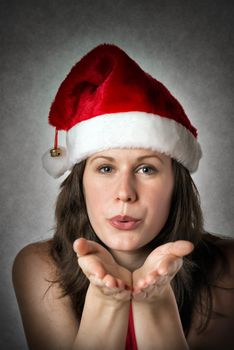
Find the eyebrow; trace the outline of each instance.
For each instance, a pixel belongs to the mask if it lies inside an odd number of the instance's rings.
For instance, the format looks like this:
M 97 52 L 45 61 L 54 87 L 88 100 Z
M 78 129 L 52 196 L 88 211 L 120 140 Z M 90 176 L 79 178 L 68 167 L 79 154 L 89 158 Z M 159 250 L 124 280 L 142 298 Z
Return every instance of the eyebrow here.
M 141 161 L 148 158 L 155 158 L 159 160 L 163 165 L 164 163 L 164 162 L 159 156 L 155 155 L 144 155 L 139 157 L 135 160 L 137 161 Z M 94 160 L 99 159 L 103 159 L 113 162 L 115 161 L 115 158 L 108 156 L 96 155 L 98 156 L 96 156 L 90 160 L 91 164 Z
M 98 155 L 100 156 L 96 156 L 91 159 L 90 162 L 91 163 L 97 159 L 104 159 L 110 161 L 112 161 L 112 163 L 115 159 L 111 157 L 105 156 L 104 156 Z
M 155 155 L 144 155 L 142 156 L 137 158 L 138 161 L 145 160 L 143 159 L 150 158 L 157 158 L 163 165 L 164 163 L 164 162 L 159 156 Z

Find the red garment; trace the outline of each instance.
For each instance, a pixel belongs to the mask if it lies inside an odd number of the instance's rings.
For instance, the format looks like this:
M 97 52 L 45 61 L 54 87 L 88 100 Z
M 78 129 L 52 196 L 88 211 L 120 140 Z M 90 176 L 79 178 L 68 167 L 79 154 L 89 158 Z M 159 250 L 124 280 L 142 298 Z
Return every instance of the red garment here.
M 127 335 L 126 342 L 125 350 L 137 350 L 137 345 L 135 333 L 133 317 L 132 306 L 132 304 L 130 304 L 129 321 L 128 327 L 128 331 Z

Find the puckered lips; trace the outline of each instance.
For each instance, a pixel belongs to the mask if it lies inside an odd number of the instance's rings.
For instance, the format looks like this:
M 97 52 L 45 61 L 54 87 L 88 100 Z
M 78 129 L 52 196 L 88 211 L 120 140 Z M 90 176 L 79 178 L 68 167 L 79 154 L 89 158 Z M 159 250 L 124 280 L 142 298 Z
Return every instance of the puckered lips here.
M 137 218 L 132 217 L 125 215 L 118 215 L 109 219 L 109 221 L 111 225 L 119 230 L 126 230 L 124 231 L 132 230 L 136 229 L 138 227 L 142 220 Z

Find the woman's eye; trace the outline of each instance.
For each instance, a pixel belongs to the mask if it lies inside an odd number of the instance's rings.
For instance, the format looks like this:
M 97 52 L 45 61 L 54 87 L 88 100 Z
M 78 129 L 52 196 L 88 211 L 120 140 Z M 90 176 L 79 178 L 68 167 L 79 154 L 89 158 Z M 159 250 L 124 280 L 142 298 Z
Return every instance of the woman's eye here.
M 154 174 L 156 171 L 156 169 L 154 167 L 145 165 L 137 169 L 137 172 L 140 173 L 148 175 Z
M 112 171 L 112 167 L 111 166 L 105 165 L 106 166 L 102 166 L 98 168 L 99 172 L 102 173 L 111 173 Z

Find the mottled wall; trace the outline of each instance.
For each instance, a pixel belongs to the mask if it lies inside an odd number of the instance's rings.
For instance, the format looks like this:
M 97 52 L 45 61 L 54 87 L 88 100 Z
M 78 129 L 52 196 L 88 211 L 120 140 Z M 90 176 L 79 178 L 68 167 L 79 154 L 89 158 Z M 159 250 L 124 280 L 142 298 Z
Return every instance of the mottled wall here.
M 0 349 L 26 349 L 24 337 L 11 283 L 11 265 L 16 252 L 27 243 L 47 238 L 52 235 L 54 202 L 61 180 L 53 180 L 41 168 L 41 156 L 51 145 L 54 131 L 47 124 L 47 115 L 51 102 L 60 83 L 75 62 L 90 49 L 103 42 L 115 43 L 125 50 L 140 63 L 143 68 L 163 82 L 181 102 L 190 118 L 199 130 L 199 140 L 203 148 L 203 157 L 199 170 L 194 176 L 201 195 L 207 230 L 233 236 L 233 153 L 233 125 L 234 65 L 233 32 L 234 5 L 232 1 L 153 0 L 135 1 L 52 0 L 16 1 L 0 0 L 1 30 L 0 77 L 1 85 L 0 122 L 1 178 L 1 263 L 0 320 L 1 330 Z

